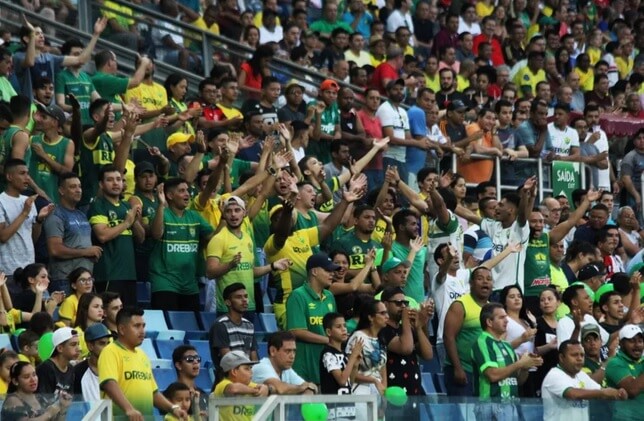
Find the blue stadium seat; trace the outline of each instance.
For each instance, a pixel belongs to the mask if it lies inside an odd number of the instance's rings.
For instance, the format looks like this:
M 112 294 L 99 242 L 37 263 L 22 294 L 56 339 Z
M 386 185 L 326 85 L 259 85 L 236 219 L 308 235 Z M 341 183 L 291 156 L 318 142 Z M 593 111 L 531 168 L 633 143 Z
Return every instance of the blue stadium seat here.
M 162 369 L 173 369 L 173 363 L 171 359 L 153 359 L 151 360 L 150 360 L 152 369 L 153 368 Z
M 213 365 L 212 357 L 211 355 L 209 342 L 204 340 L 188 340 L 188 343 L 193 346 L 194 346 L 202 360 L 201 367 L 208 367 Z
M 258 356 L 260 360 L 265 357 L 268 357 L 268 346 L 267 342 L 258 342 L 258 348 L 257 353 L 258 351 Z
M 212 390 L 213 382 L 209 374 L 209 369 L 201 369 L 198 376 L 195 380 L 195 385 L 199 388 L 208 393 Z
M 277 323 L 276 319 L 275 314 L 271 313 L 259 313 L 260 323 L 262 326 L 264 332 L 271 333 L 278 331 Z
M 151 338 L 145 338 L 143 342 L 140 347 L 143 350 L 150 360 L 154 360 L 159 359 L 158 355 L 155 349 Z
M 212 326 L 217 318 L 217 316 L 215 312 L 200 312 L 198 313 L 201 326 L 205 331 L 209 331 Z
M 164 391 L 171 383 L 175 382 L 177 378 L 174 369 L 153 369 L 153 374 L 158 387 L 160 391 Z
M 15 348 L 12 343 L 12 339 L 10 334 L 0 334 L 0 348 L 4 348 L 8 350 L 15 350 Z M 17 343 L 17 337 L 16 339 L 16 345 Z
M 145 309 L 149 309 L 151 304 L 151 288 L 149 282 L 137 282 L 136 288 L 138 304 Z
M 201 329 L 194 312 L 188 311 L 167 311 L 166 313 L 170 328 L 183 331 L 185 332 L 185 338 L 190 339 L 207 339 L 207 332 Z
M 146 336 L 153 339 L 170 340 L 183 340 L 185 337 L 185 332 L 178 330 L 172 330 L 169 328 L 162 310 L 145 310 L 144 317 L 146 324 Z
M 423 372 L 422 374 L 421 372 L 422 384 L 423 388 L 426 394 L 435 394 L 437 393 L 431 373 L 427 373 Z
M 184 344 L 184 341 L 172 340 L 161 340 L 157 339 L 155 342 L 160 358 L 172 360 L 172 354 L 175 348 Z
M 444 373 L 440 372 L 442 373 L 435 373 L 433 374 L 434 378 L 434 383 L 439 393 L 447 393 L 447 392 L 444 379 Z

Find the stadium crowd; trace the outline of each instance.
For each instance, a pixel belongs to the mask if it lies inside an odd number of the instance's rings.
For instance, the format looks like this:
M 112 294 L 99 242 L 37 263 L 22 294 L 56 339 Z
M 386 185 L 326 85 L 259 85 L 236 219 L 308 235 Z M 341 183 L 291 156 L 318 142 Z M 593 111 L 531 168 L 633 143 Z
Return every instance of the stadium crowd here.
M 87 401 L 111 398 L 116 418 L 139 420 L 152 418 L 155 406 L 169 420 L 207 418 L 208 397 L 316 394 L 386 394 L 387 388 L 402 387 L 408 396 L 425 396 L 423 375 L 427 366 L 440 373 L 441 391 L 452 397 L 478 397 L 477 420 L 527 419 L 515 398 L 542 398 L 544 420 L 639 420 L 644 409 L 644 325 L 642 172 L 644 168 L 644 8 L 638 0 L 515 0 L 257 1 L 139 0 L 130 2 L 168 16 L 152 25 L 124 1 L 99 0 L 90 42 L 65 38 L 60 46 L 47 39 L 57 34 L 48 19 L 77 25 L 76 1 L 14 0 L 42 18 L 21 16 L 20 27 L 0 29 L 0 329 L 14 345 L 0 350 L 0 394 L 5 394 L 1 417 L 10 420 L 64 420 L 75 394 Z M 206 356 L 187 341 L 171 352 L 176 379 L 161 391 L 154 378 L 152 356 L 141 348 L 146 336 L 146 309 L 213 314 L 200 339 L 209 340 Z M 171 22 L 178 21 L 250 47 L 254 52 L 242 61 L 217 48 L 212 72 L 198 84 L 198 97 L 188 95 L 188 79 L 176 72 L 160 82 L 155 76 L 155 60 L 198 74 L 203 71 L 202 32 L 192 33 Z M 547 193 L 557 176 L 536 169 L 563 162 L 582 164 L 583 176 L 566 191 Z M 115 52 L 95 47 L 100 37 L 139 52 L 132 75 L 121 73 Z M 365 419 L 367 412 L 359 404 L 330 406 L 329 419 Z M 275 58 L 285 59 L 319 73 L 321 84 L 306 76 L 291 80 Z M 419 405 L 389 406 L 383 398 L 378 415 L 422 418 Z M 251 420 L 254 406 L 223 406 L 222 420 Z M 206 368 L 215 370 L 209 391 L 198 387 L 195 381 Z M 141 297 L 140 283 L 150 290 Z

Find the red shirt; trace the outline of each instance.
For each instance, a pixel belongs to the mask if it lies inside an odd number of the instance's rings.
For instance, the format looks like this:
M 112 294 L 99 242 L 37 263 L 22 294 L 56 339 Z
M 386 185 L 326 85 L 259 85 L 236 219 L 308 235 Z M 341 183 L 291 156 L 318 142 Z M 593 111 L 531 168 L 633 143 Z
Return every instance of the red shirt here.
M 501 45 L 497 39 L 493 37 L 491 40 L 484 34 L 480 34 L 473 38 L 473 51 L 475 55 L 478 55 L 478 50 L 480 43 L 484 42 L 488 42 L 491 44 L 492 52 L 491 59 L 494 66 L 499 66 L 505 64 Z
M 372 87 L 378 89 L 381 95 L 386 95 L 387 93 L 385 88 L 383 85 L 383 81 L 388 79 L 391 80 L 395 80 L 399 78 L 397 70 L 387 62 L 382 63 L 376 68 L 372 77 L 371 84 Z
M 381 122 L 378 117 L 369 115 L 366 111 L 361 109 L 361 110 L 357 112 L 357 116 L 363 125 L 367 137 L 378 139 L 383 138 Z M 383 170 L 383 164 L 382 151 L 379 151 L 367 166 L 366 169 L 370 169 Z
M 246 61 L 241 65 L 240 69 L 246 73 L 246 77 L 244 85 L 248 87 L 257 89 L 261 90 L 262 81 L 262 77 L 261 73 L 256 75 L 254 74 L 252 69 L 250 65 Z

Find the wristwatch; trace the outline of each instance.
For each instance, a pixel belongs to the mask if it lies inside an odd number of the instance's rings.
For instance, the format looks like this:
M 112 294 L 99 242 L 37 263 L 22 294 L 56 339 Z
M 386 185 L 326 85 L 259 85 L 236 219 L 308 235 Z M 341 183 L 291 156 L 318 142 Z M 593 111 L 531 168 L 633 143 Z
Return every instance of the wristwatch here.
M 276 177 L 277 175 L 277 170 L 271 166 L 270 166 L 266 169 L 270 176 Z
M 175 404 L 170 407 L 170 411 L 168 412 L 173 413 L 176 409 L 180 409 L 180 405 L 176 404 Z

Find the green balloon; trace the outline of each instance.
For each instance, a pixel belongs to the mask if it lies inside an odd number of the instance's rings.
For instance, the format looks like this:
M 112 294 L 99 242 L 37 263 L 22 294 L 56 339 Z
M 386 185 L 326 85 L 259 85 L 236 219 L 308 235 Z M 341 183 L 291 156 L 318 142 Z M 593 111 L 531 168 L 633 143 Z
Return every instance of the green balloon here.
M 53 351 L 53 332 L 48 332 L 43 334 L 40 339 L 38 345 L 38 353 L 41 360 L 42 361 L 49 359 Z
M 610 292 L 614 291 L 614 284 L 610 283 L 606 283 L 601 286 L 595 293 L 594 301 L 599 304 L 599 301 L 602 295 L 608 292 Z
M 301 406 L 301 414 L 304 420 L 305 421 L 326 421 L 328 417 L 328 410 L 327 406 L 323 403 L 308 403 Z
M 407 393 L 404 389 L 398 386 L 389 386 L 385 391 L 384 395 L 388 402 L 395 406 L 404 406 L 407 402 L 408 398 Z

